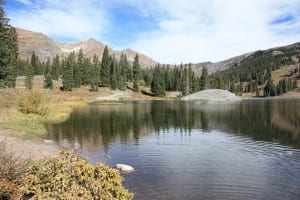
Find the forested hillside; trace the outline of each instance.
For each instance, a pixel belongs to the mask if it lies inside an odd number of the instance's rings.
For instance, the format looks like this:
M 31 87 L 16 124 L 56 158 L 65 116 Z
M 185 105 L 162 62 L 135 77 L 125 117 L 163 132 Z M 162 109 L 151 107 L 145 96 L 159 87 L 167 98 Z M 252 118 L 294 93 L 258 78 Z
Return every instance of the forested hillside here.
M 235 64 L 231 67 L 223 71 L 216 72 L 209 77 L 217 83 L 217 87 L 230 89 L 232 92 L 239 93 L 243 93 L 256 92 L 258 97 L 260 90 L 263 90 L 263 96 L 274 96 L 279 95 L 297 87 L 297 82 L 300 78 L 300 68 L 299 64 L 300 54 L 300 43 L 295 44 L 283 47 L 275 48 L 263 51 L 257 51 L 247 57 L 240 62 Z M 272 71 L 277 71 L 283 69 L 287 67 L 291 69 L 279 79 L 281 80 L 276 80 L 277 84 L 275 86 L 274 80 L 272 76 Z
M 128 49 L 120 52 L 112 51 L 109 47 L 101 45 L 91 40 L 82 43 L 54 45 L 51 39 L 44 40 L 37 42 L 31 33 L 23 30 L 18 42 L 16 29 L 10 26 L 1 7 L 0 20 L 0 87 L 15 87 L 15 81 L 17 76 L 25 76 L 24 81 L 25 88 L 31 89 L 33 85 L 32 81 L 35 75 L 43 75 L 44 79 L 43 88 L 53 88 L 53 79 L 61 83 L 60 89 L 64 91 L 70 91 L 74 88 L 78 88 L 82 86 L 89 87 L 89 91 L 97 91 L 99 87 L 108 87 L 113 90 L 118 89 L 122 90 L 131 89 L 135 92 L 141 92 L 140 86 L 148 87 L 150 92 L 146 94 L 157 96 L 165 96 L 165 91 L 180 91 L 184 96 L 201 90 L 210 89 L 226 89 L 240 95 L 244 93 L 255 93 L 256 96 L 276 96 L 297 88 L 300 77 L 300 68 L 299 64 L 300 54 L 300 42 L 287 46 L 247 53 L 218 63 L 213 63 L 169 65 L 161 65 L 155 62 L 151 59 L 134 51 Z M 54 52 L 60 52 L 59 48 L 64 49 L 64 54 L 54 56 Z M 41 38 L 48 38 L 41 34 L 35 33 L 34 36 Z M 18 56 L 18 46 L 22 46 L 21 51 L 23 56 Z M 48 49 L 57 49 L 52 52 L 46 52 Z M 31 47 L 25 45 L 29 44 L 35 44 Z M 31 56 L 28 55 L 32 49 Z M 101 49 L 102 54 L 98 55 Z M 29 43 L 26 39 L 30 38 Z M 55 46 L 49 47 L 50 44 Z M 145 60 L 147 60 L 145 67 Z

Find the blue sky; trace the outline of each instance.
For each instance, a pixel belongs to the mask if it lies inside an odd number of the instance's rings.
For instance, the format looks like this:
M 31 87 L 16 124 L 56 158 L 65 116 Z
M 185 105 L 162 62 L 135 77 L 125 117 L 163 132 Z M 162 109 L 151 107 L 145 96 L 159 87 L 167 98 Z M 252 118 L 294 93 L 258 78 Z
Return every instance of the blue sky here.
M 46 34 L 56 41 L 70 42 L 94 38 L 116 49 L 131 48 L 146 54 L 159 62 L 172 64 L 186 62 L 220 61 L 236 55 L 259 49 L 264 49 L 296 42 L 300 42 L 300 0 L 177 0 L 60 0 L 7 0 L 5 7 L 6 14 L 11 19 L 10 23 L 14 26 Z

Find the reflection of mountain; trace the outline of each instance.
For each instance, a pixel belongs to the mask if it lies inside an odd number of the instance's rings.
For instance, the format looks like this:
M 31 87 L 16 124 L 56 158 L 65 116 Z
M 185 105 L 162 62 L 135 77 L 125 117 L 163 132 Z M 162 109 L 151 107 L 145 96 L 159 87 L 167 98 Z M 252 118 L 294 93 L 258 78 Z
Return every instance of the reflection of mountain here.
M 118 139 L 121 143 L 132 142 L 138 143 L 140 139 L 154 132 L 158 134 L 162 131 L 172 129 L 176 131 L 189 132 L 193 129 L 208 131 L 218 129 L 224 132 L 243 135 L 259 140 L 268 141 L 275 141 L 282 144 L 300 148 L 300 101 L 248 101 L 236 104 L 207 104 L 180 102 L 155 101 L 153 102 L 137 102 L 112 105 L 92 105 L 88 107 L 76 109 L 68 120 L 61 124 L 47 126 L 50 138 L 59 142 L 62 146 L 67 140 L 73 143 L 78 141 L 82 147 L 91 150 L 96 147 L 102 147 L 107 150 L 108 146 Z

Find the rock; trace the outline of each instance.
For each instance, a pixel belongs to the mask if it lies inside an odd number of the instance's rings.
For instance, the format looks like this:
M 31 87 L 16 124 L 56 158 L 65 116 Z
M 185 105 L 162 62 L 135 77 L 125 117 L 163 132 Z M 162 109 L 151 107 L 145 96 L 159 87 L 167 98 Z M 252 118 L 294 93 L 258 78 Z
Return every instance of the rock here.
M 131 166 L 124 164 L 116 164 L 116 168 L 123 172 L 130 172 L 134 171 L 134 168 Z
M 209 90 L 205 90 L 191 94 L 181 98 L 181 100 L 187 101 L 191 100 L 193 101 L 197 100 L 214 101 L 218 102 L 235 101 L 240 101 L 241 99 L 241 98 L 235 95 L 235 94 L 225 90 L 217 89 L 207 89 Z
M 53 140 L 49 140 L 45 139 L 45 140 L 42 141 L 47 144 L 51 144 L 55 142 Z

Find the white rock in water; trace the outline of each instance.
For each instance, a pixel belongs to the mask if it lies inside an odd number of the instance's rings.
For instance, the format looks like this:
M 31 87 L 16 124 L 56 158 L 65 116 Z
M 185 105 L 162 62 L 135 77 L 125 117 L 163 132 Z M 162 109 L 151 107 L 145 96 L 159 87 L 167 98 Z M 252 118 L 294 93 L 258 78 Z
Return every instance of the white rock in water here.
M 133 167 L 125 164 L 116 164 L 116 168 L 120 170 L 120 171 L 127 172 L 131 172 L 135 169 Z

